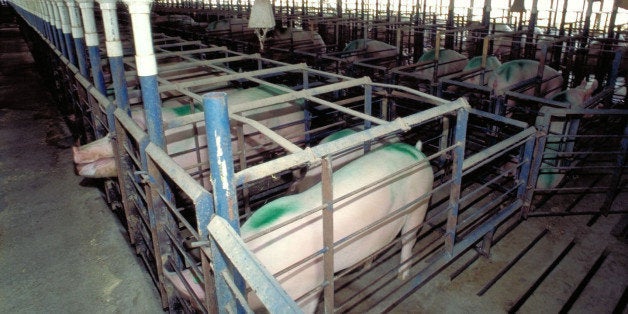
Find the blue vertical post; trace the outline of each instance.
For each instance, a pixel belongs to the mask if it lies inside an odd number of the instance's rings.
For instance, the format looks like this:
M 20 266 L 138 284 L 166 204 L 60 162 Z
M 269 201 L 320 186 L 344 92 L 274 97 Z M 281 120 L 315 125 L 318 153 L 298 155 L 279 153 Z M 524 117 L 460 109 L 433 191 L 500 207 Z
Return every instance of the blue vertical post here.
M 448 215 L 446 224 L 445 249 L 451 256 L 453 253 L 457 231 L 458 216 L 460 203 L 460 196 L 462 176 L 462 172 L 464 157 L 466 136 L 469 114 L 468 107 L 458 109 L 457 114 L 457 119 L 455 128 L 454 141 L 456 146 L 453 151 L 452 180 L 449 203 Z
M 227 94 L 223 92 L 212 92 L 203 95 L 203 102 L 211 176 L 211 181 L 216 214 L 222 217 L 239 233 L 239 220 L 237 194 L 234 178 L 233 156 L 229 123 L 227 100 Z M 229 266 L 213 241 L 211 247 L 214 260 L 214 270 L 218 308 L 223 309 L 230 307 L 235 310 L 233 298 L 229 288 L 223 278 L 223 270 L 229 268 L 235 282 L 240 292 L 244 293 L 245 283 L 237 270 Z
M 93 80 L 94 84 L 98 91 L 105 95 L 106 95 L 106 89 L 101 66 L 99 44 L 99 39 L 96 27 L 94 15 L 94 0 L 77 0 L 81 11 L 85 36 Z
M 33 4 L 34 9 L 35 7 L 38 26 L 38 31 L 43 35 L 41 36 L 47 37 L 46 32 L 44 14 L 43 16 L 43 12 L 41 9 L 41 5 L 40 1 L 35 1 Z
M 105 32 L 107 56 L 108 56 L 112 78 L 114 86 L 115 100 L 116 106 L 124 110 L 130 115 L 130 107 L 128 99 L 128 93 L 123 60 L 123 48 L 120 38 L 118 22 L 116 10 L 116 0 L 98 0 L 101 10 L 103 23 Z
M 150 20 L 150 6 L 153 0 L 123 0 L 128 6 L 131 17 L 134 41 L 136 65 L 140 83 L 146 123 L 149 139 L 158 146 L 165 150 L 165 141 L 162 118 L 161 102 L 158 90 L 156 59 L 154 53 Z
M 59 44 L 58 34 L 57 30 L 55 18 L 53 9 L 52 8 L 52 3 L 48 0 L 44 0 L 50 18 L 50 22 L 51 30 L 50 28 L 51 34 L 51 41 L 58 50 Z
M 44 30 L 43 32 L 45 36 L 48 40 L 52 41 L 50 27 L 50 22 L 47 9 L 44 0 L 38 0 L 39 7 L 43 20 L 43 24 Z
M 62 53 L 67 59 L 66 47 L 64 41 L 64 36 L 62 30 L 61 19 L 59 9 L 57 5 L 57 0 L 51 0 L 51 7 L 54 17 L 56 31 L 58 43 L 57 41 L 57 49 L 62 52 Z
M 72 33 L 74 40 L 74 45 L 76 52 L 76 57 L 81 75 L 82 75 L 86 78 L 89 78 L 89 72 L 86 60 L 86 51 L 83 28 L 79 10 L 76 4 L 75 0 L 65 0 L 68 7 L 70 21 Z
M 67 6 L 65 4 L 64 0 L 57 0 L 56 3 L 59 11 L 62 29 L 63 34 L 65 43 L 65 53 L 66 57 L 73 65 L 78 66 L 75 58 L 73 40 L 71 32 L 70 19 L 69 19 Z

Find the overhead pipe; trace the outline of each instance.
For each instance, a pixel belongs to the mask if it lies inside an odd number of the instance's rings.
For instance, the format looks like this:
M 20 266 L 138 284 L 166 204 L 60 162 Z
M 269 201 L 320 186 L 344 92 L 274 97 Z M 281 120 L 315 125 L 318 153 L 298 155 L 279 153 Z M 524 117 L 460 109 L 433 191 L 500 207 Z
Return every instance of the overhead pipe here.
M 101 60 L 99 46 L 99 38 L 95 22 L 94 11 L 94 0 L 75 0 L 78 2 L 81 12 L 88 53 L 94 85 L 101 94 L 106 95 L 106 90 L 103 73 L 102 72 Z
M 120 38 L 119 27 L 117 16 L 117 11 L 116 0 L 97 0 L 100 5 L 106 40 L 106 50 L 109 61 L 112 79 L 114 84 L 115 104 L 129 115 L 131 114 L 129 105 L 127 85 L 124 68 L 122 43 Z
M 76 52 L 76 57 L 80 73 L 87 78 L 89 77 L 89 72 L 85 53 L 86 49 L 83 28 L 79 10 L 75 0 L 65 0 L 68 10 L 72 33 L 72 37 L 74 38 L 74 45 Z
M 146 123 L 149 139 L 159 147 L 165 150 L 165 139 L 162 118 L 161 101 L 158 90 L 157 75 L 157 65 L 153 45 L 150 21 L 150 6 L 153 0 L 122 0 L 127 4 L 132 23 L 134 41 L 136 65 L 140 83 Z

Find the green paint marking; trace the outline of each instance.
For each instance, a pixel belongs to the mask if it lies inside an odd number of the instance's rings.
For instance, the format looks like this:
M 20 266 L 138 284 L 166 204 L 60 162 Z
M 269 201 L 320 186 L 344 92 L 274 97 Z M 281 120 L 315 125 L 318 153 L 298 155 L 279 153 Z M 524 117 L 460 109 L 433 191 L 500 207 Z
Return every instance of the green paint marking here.
M 183 116 L 188 115 L 192 113 L 191 107 L 188 105 L 182 105 L 182 106 L 174 108 L 172 108 L 173 113 L 178 116 Z M 203 108 L 201 104 L 195 103 L 194 106 L 194 112 L 202 112 Z
M 298 203 L 293 202 L 294 196 L 289 196 L 281 198 L 277 199 L 265 205 L 259 209 L 246 221 L 246 225 L 253 229 L 259 229 L 268 226 L 272 225 L 272 223 L 278 220 L 283 216 L 299 209 Z
M 415 159 L 419 160 L 426 157 L 423 154 L 414 147 L 410 145 L 403 143 L 395 143 L 384 146 L 381 149 L 389 151 L 394 151 L 409 155 L 410 156 Z
M 338 131 L 331 134 L 324 138 L 320 143 L 327 143 L 347 136 L 353 134 L 357 133 L 356 132 L 350 129 L 344 129 L 339 131 Z
M 425 61 L 430 61 L 434 60 L 435 56 L 435 50 L 430 50 L 421 56 L 418 61 L 420 62 Z
M 468 70 L 477 68 L 481 67 L 481 63 L 482 57 L 477 56 L 475 57 L 474 57 L 470 60 L 465 68 L 465 70 Z

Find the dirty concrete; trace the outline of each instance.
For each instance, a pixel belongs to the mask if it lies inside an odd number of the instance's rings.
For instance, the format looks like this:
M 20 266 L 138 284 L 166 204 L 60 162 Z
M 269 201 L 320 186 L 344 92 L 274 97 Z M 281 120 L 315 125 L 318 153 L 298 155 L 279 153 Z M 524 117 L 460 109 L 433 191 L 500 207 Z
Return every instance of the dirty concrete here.
M 1 6 L 0 26 L 0 313 L 162 313 L 158 293 L 145 268 L 130 246 L 124 228 L 105 202 L 98 186 L 74 174 L 71 150 L 67 148 L 72 140 L 62 122 L 32 58 L 9 9 Z

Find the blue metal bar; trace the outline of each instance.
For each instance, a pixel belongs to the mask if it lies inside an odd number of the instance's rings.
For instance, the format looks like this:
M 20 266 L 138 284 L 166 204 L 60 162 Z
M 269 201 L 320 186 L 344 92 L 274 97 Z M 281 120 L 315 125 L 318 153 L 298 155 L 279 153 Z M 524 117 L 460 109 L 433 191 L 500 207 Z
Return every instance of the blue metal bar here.
M 70 20 L 68 14 L 67 6 L 63 0 L 59 0 L 57 3 L 57 9 L 58 7 L 61 22 L 62 32 L 64 37 L 66 53 L 65 52 L 66 57 L 73 65 L 77 65 L 75 56 L 74 52 L 73 41 L 71 33 Z
M 107 53 L 109 60 L 111 73 L 114 86 L 115 99 L 117 106 L 122 109 L 130 115 L 130 110 L 127 87 L 124 69 L 122 44 L 120 39 L 119 28 L 116 10 L 116 0 L 99 0 L 106 40 Z
M 231 228 L 229 223 L 221 217 L 215 215 L 209 224 L 208 228 L 214 242 L 219 243 L 224 252 L 238 269 L 246 269 L 247 271 L 243 273 L 252 289 L 257 295 L 267 309 L 269 313 L 299 313 L 301 310 L 282 288 L 272 275 L 266 270 L 252 253 L 248 249 L 237 233 Z
M 125 74 L 124 68 L 123 57 L 119 56 L 120 57 L 110 57 L 109 60 L 111 71 L 112 78 L 114 86 L 115 99 L 117 106 L 125 111 L 130 115 L 130 107 L 128 97 L 128 93 Z
M 445 244 L 445 250 L 453 256 L 458 218 L 459 203 L 464 159 L 465 144 L 469 114 L 468 110 L 461 108 L 457 112 L 457 118 L 454 137 L 454 143 L 456 146 L 453 151 L 452 180 L 449 204 L 449 209 L 446 227 Z
M 94 81 L 94 85 L 97 89 L 99 91 L 104 95 L 106 95 L 106 88 L 104 78 L 101 67 L 100 59 L 101 59 L 100 55 L 100 51 L 98 46 L 88 46 L 88 53 L 90 61 L 93 79 Z
M 151 141 L 164 150 L 166 146 L 166 143 L 164 134 L 162 117 L 161 100 L 159 97 L 158 84 L 156 75 L 151 75 L 149 76 L 139 76 L 140 84 L 146 123 L 148 134 Z
M 82 22 L 84 28 L 84 32 L 88 53 L 94 85 L 101 94 L 106 95 L 106 88 L 102 71 L 100 59 L 99 40 L 94 17 L 94 7 L 93 0 L 76 0 L 81 10 Z
M 211 92 L 203 95 L 203 102 L 209 157 L 213 195 L 217 215 L 224 218 L 231 226 L 235 232 L 239 234 L 239 217 L 237 205 L 237 193 L 235 184 L 232 151 L 227 102 L 227 94 L 223 92 Z M 213 242 L 212 248 L 214 260 L 214 274 L 218 277 L 224 276 L 223 271 L 228 268 L 233 275 L 234 281 L 241 292 L 245 291 L 245 285 L 243 279 L 236 269 L 228 266 L 226 260 Z M 233 295 L 229 294 L 229 289 L 222 278 L 216 278 L 216 288 L 218 307 L 222 309 L 234 302 Z
M 75 49 L 73 46 L 74 41 L 72 37 L 71 33 L 64 33 L 66 51 L 68 60 L 74 65 L 76 66 L 77 65 L 77 61 L 74 53 Z
M 523 162 L 519 173 L 519 177 L 520 185 L 517 192 L 517 197 L 524 202 L 523 208 L 528 208 L 531 204 L 524 203 L 528 200 L 531 200 L 534 189 L 534 186 L 531 186 L 528 180 L 532 166 L 533 155 L 534 151 L 534 146 L 536 142 L 536 137 L 532 137 L 526 141 L 524 148 L 522 159 Z
M 89 72 L 86 57 L 86 53 L 85 55 L 86 48 L 84 39 L 82 37 L 80 38 L 75 38 L 74 41 L 75 46 L 77 55 L 78 66 L 81 74 L 82 75 L 87 78 L 89 78 Z
M 80 13 L 75 0 L 66 0 L 71 28 L 73 39 L 74 37 L 74 45 L 75 49 L 77 62 L 81 75 L 87 78 L 89 77 L 89 72 L 88 67 L 86 61 L 86 49 L 84 35 Z

